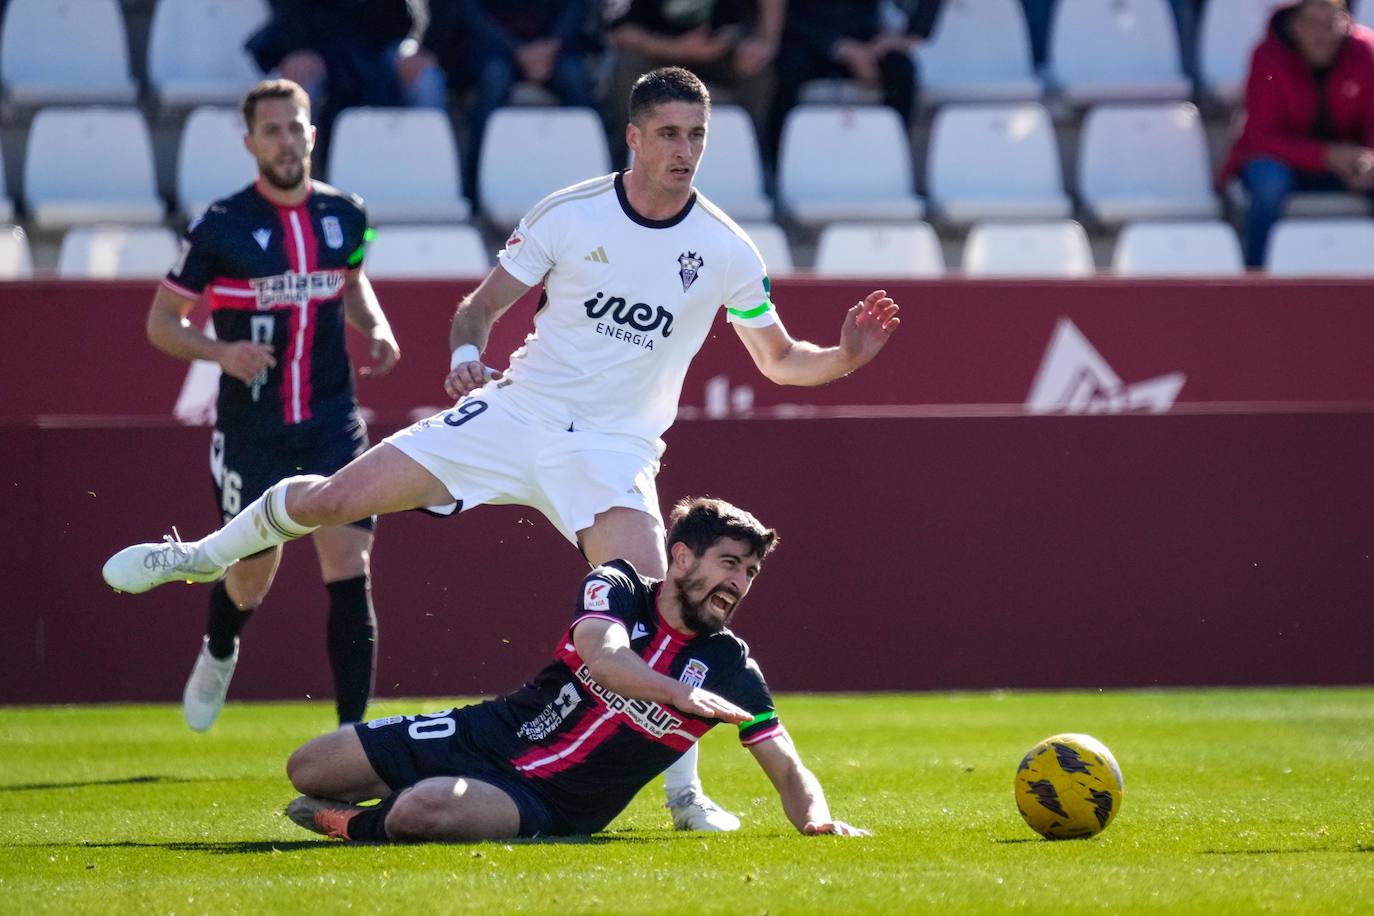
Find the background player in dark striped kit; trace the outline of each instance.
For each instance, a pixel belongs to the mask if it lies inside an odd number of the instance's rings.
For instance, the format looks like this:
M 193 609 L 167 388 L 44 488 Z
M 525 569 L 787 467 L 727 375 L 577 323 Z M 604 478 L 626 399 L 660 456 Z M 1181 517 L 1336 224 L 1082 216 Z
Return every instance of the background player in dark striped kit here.
M 361 374 L 383 376 L 399 358 L 399 348 L 361 265 L 370 231 L 361 199 L 309 178 L 314 135 L 308 97 L 296 83 L 280 80 L 262 82 L 244 97 L 245 145 L 261 173 L 256 183 L 214 204 L 189 226 L 179 257 L 159 289 L 148 315 L 147 334 L 156 347 L 179 358 L 214 360 L 222 369 L 210 463 L 218 506 L 225 523 L 278 480 L 302 473 L 331 474 L 367 449 L 367 437 L 354 392 L 353 369 L 344 346 L 345 322 L 369 336 L 374 364 Z M 329 596 L 328 645 L 340 722 L 360 721 L 364 714 L 374 677 L 376 624 L 370 593 L 369 565 L 373 520 L 367 517 L 353 524 L 321 527 L 312 536 Z M 276 546 L 234 565 L 211 589 L 208 631 L 182 699 L 188 724 L 198 732 L 210 728 L 222 706 L 238 655 L 238 633 L 269 590 L 282 550 Z M 210 299 L 215 335 L 209 337 L 186 320 L 202 293 Z
M 573 619 L 550 665 L 517 691 L 477 705 L 421 716 L 392 716 L 316 738 L 294 753 L 288 764 L 289 777 L 303 795 L 287 811 L 301 827 L 351 840 L 475 840 L 592 833 L 605 828 L 639 791 L 719 721 L 731 722 L 777 789 L 787 817 L 804 834 L 862 835 L 866 832 L 832 818 L 819 782 L 803 764 L 778 718 L 759 666 L 750 658 L 748 646 L 726 628 L 777 538 L 751 515 L 721 500 L 704 498 L 680 502 L 670 519 L 668 576 L 662 581 L 642 578 L 621 559 L 597 568 L 585 579 Z M 380 805 L 363 807 L 350 802 L 382 797 Z

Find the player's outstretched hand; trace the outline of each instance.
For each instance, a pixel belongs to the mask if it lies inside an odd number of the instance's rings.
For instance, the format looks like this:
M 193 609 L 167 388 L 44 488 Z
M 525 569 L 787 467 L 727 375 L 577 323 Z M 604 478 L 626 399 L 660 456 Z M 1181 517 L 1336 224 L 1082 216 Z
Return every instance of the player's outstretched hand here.
M 841 333 L 840 347 L 854 363 L 856 368 L 872 360 L 885 345 L 901 323 L 897 315 L 899 307 L 887 294 L 885 290 L 879 289 L 872 292 L 848 311 Z
M 262 371 L 276 366 L 273 349 L 269 344 L 249 341 L 226 342 L 220 352 L 218 362 L 224 373 L 250 386 Z
M 456 401 L 486 384 L 486 380 L 502 378 L 502 372 L 487 367 L 477 360 L 459 364 L 451 370 L 444 383 L 445 391 Z
M 802 831 L 805 835 L 832 835 L 854 837 L 872 836 L 870 832 L 864 829 L 855 827 L 844 822 L 836 820 L 829 822 L 810 822 L 805 825 Z
M 738 724 L 749 721 L 752 717 L 747 711 L 716 694 L 700 688 L 691 688 L 674 700 L 673 705 L 685 712 L 708 718 L 714 718 L 732 724 Z
M 398 344 L 389 328 L 374 330 L 370 348 L 370 358 L 374 361 L 373 365 L 360 367 L 359 374 L 364 377 L 379 378 L 388 374 L 401 357 Z

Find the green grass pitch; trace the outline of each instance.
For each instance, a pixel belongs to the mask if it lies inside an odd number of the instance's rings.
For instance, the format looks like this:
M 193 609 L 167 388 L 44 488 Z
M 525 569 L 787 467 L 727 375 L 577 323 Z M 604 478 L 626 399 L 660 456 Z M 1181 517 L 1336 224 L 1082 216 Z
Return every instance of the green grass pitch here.
M 727 729 L 717 727 L 703 744 L 703 773 L 712 796 L 745 818 L 739 834 L 706 836 L 672 832 L 656 785 L 648 788 L 605 834 L 566 841 L 408 846 L 346 845 L 298 829 L 280 813 L 292 796 L 282 765 L 293 747 L 331 724 L 324 704 L 230 704 L 212 733 L 190 734 L 174 706 L 108 706 L 0 708 L 0 913 L 218 913 L 393 912 L 566 913 L 1131 912 L 1374 912 L 1374 689 L 1264 689 L 1252 690 L 884 695 L 783 695 L 778 706 L 806 761 L 824 782 L 836 816 L 875 831 L 871 839 L 805 838 L 792 831 L 763 775 Z M 1126 788 L 1122 811 L 1106 832 L 1089 841 L 1047 842 L 1031 833 L 1014 808 L 1014 766 L 1037 740 L 1062 731 L 1087 732 L 1106 742 L 1122 766 Z M 449 704 L 424 700 L 379 702 L 372 713 L 433 711 Z

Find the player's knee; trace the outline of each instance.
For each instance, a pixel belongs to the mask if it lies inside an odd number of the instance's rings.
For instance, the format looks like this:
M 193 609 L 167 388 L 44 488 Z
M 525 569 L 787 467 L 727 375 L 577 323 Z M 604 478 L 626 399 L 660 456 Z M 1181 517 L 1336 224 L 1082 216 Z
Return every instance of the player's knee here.
M 400 794 L 386 818 L 385 825 L 388 836 L 397 841 L 411 841 L 448 838 L 453 835 L 452 824 L 453 803 L 452 780 L 444 779 L 429 779 L 420 782 Z
M 287 775 L 293 787 L 303 795 L 318 795 L 322 792 L 321 771 L 322 756 L 315 746 L 317 741 L 311 741 L 296 750 L 287 761 Z
M 347 518 L 349 495 L 343 487 L 336 486 L 331 478 L 316 476 L 302 476 L 292 479 L 293 486 L 288 497 L 287 508 L 292 519 L 301 525 L 317 526 L 346 524 L 357 519 Z

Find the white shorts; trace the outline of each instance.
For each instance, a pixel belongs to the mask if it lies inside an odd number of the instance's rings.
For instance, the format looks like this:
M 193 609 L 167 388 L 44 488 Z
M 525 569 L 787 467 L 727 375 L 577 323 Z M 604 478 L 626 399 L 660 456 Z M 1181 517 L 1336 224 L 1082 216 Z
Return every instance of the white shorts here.
M 446 515 L 485 504 L 529 506 L 541 512 L 570 541 L 577 545 L 577 532 L 591 526 L 597 514 L 617 506 L 643 511 L 662 524 L 655 482 L 660 457 L 655 446 L 634 438 L 576 430 L 517 407 L 495 385 L 489 385 L 465 397 L 455 407 L 415 423 L 385 439 L 441 480 L 456 503 L 428 508 L 431 512 Z

